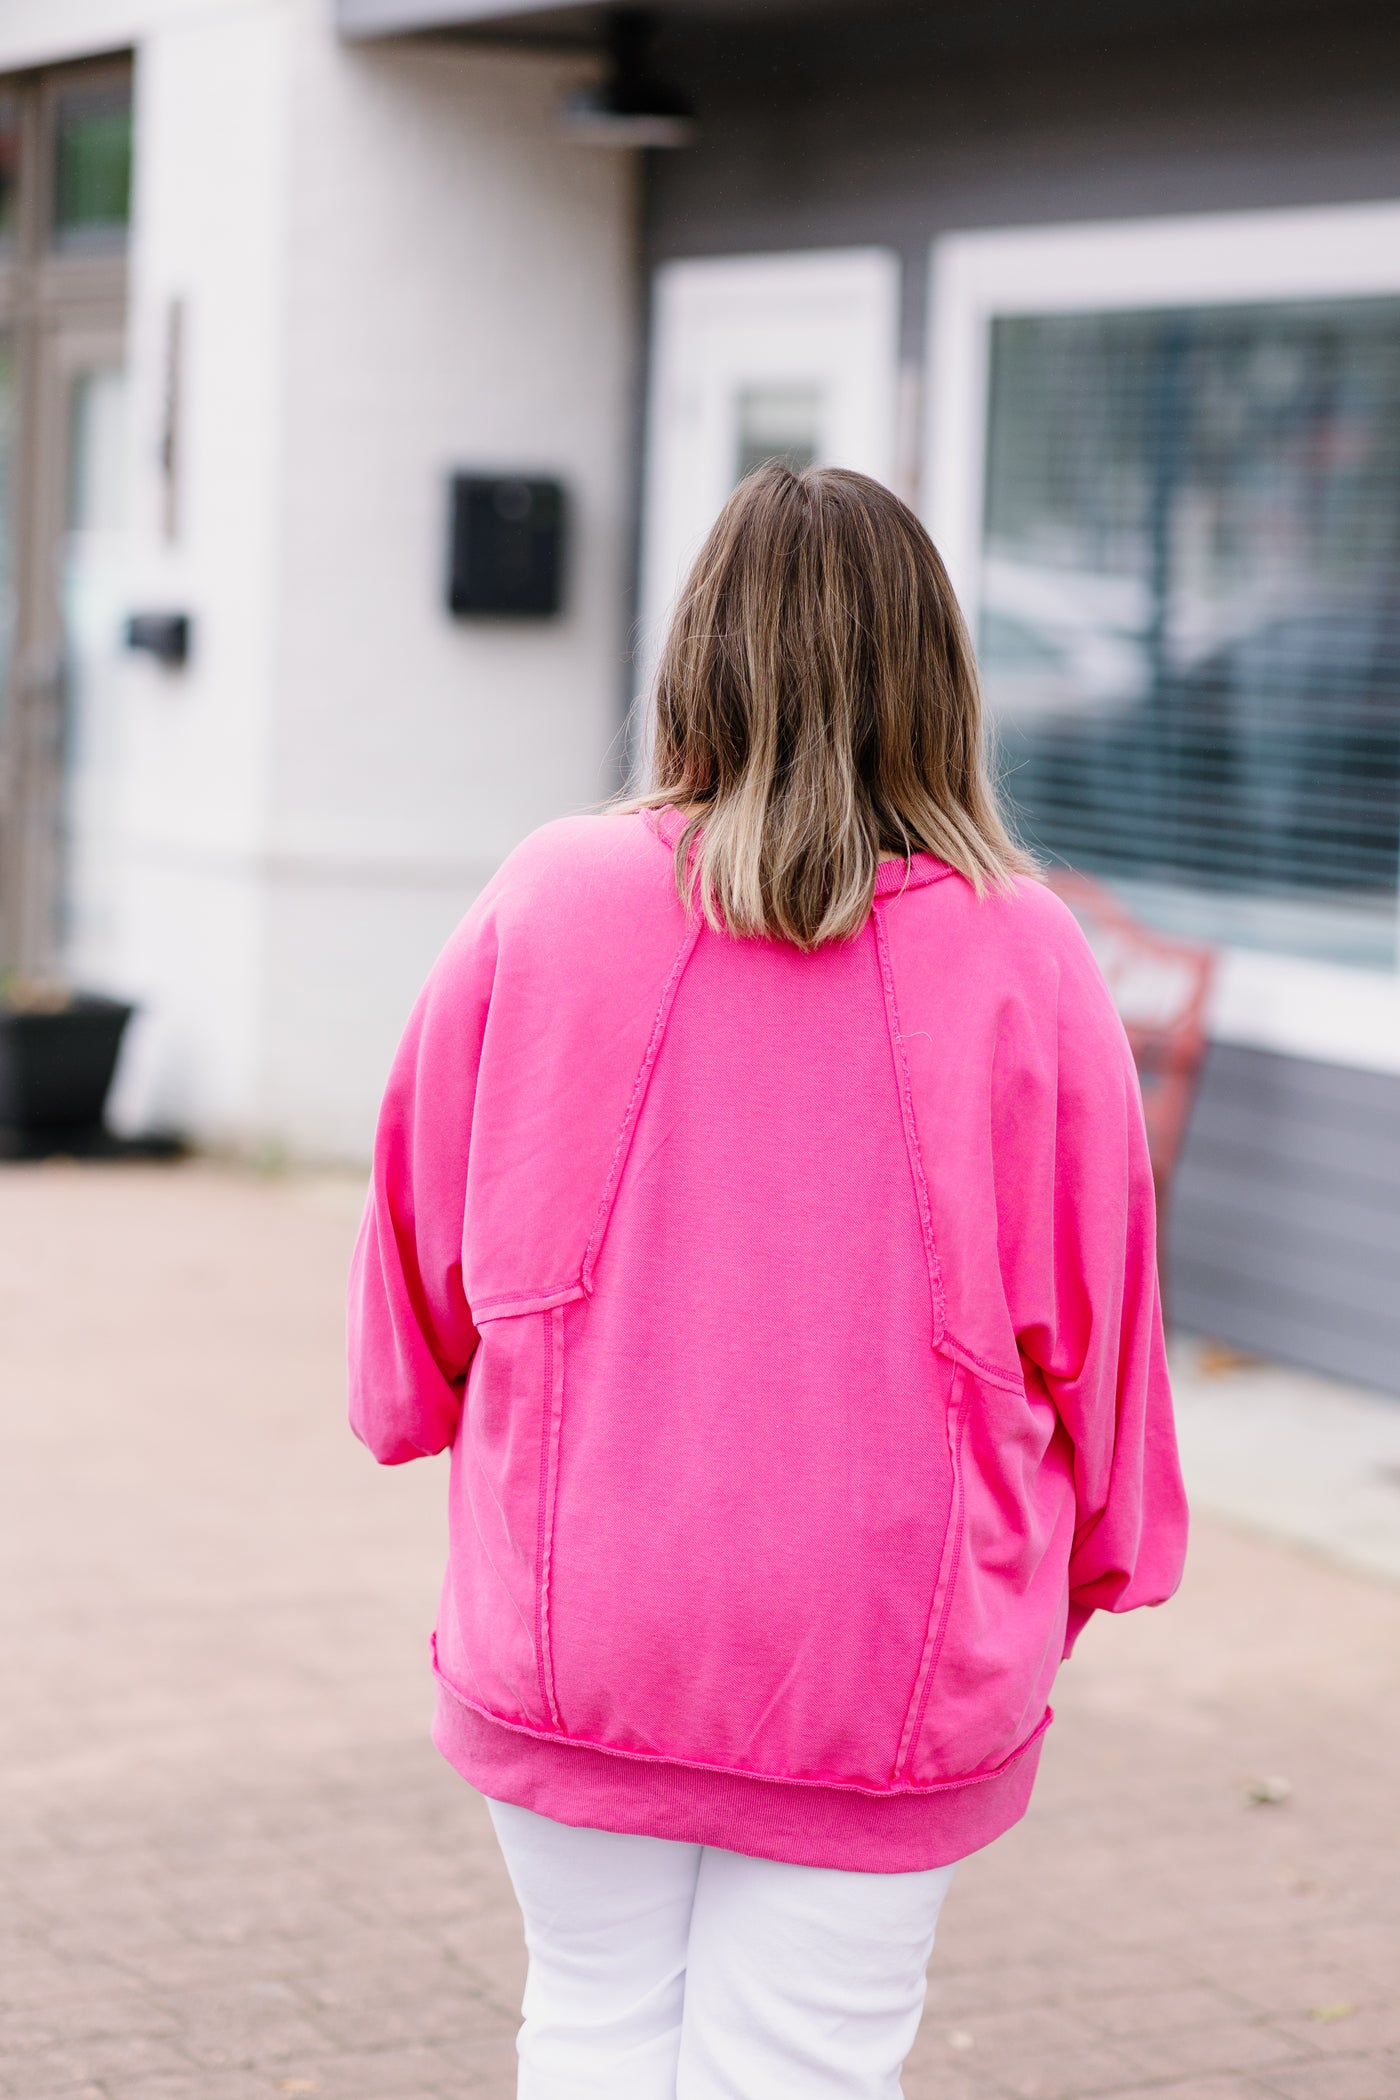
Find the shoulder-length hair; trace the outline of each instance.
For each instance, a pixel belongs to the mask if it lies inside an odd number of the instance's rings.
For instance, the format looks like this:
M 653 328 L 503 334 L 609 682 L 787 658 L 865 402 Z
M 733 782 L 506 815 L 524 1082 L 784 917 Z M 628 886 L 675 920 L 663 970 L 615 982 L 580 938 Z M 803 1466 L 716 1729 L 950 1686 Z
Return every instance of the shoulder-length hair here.
M 651 697 L 651 782 L 627 807 L 677 806 L 688 819 L 674 847 L 681 896 L 697 895 L 710 925 L 737 935 L 777 937 L 805 950 L 853 935 L 868 918 L 880 858 L 927 852 L 961 872 L 979 893 L 1033 867 L 1003 821 L 986 761 L 981 701 L 971 643 L 943 563 L 917 517 L 889 489 L 860 473 L 830 468 L 791 469 L 774 461 L 741 481 L 716 520 L 685 582 L 659 661 Z

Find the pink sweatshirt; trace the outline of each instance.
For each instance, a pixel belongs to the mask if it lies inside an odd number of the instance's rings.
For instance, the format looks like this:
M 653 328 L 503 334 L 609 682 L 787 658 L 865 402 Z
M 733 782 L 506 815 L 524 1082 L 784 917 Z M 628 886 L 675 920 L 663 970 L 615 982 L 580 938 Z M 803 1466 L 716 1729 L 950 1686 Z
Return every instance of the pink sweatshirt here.
M 1133 1062 L 1103 983 L 1072 916 L 1038 883 L 983 897 L 937 860 L 881 868 L 872 916 L 857 937 L 815 952 L 714 934 L 677 899 L 670 850 L 681 820 L 670 813 L 573 818 L 544 828 L 507 859 L 446 947 L 412 1016 L 387 1087 L 350 1291 L 351 1421 L 375 1456 L 389 1465 L 451 1448 L 450 1555 L 434 1642 L 440 1747 L 481 1790 L 570 1822 L 681 1838 L 816 1864 L 894 1871 L 943 1863 L 985 1843 L 1025 1810 L 1057 1666 L 1088 1613 L 1163 1601 L 1178 1583 L 1186 1538 L 1155 1273 L 1153 1194 Z

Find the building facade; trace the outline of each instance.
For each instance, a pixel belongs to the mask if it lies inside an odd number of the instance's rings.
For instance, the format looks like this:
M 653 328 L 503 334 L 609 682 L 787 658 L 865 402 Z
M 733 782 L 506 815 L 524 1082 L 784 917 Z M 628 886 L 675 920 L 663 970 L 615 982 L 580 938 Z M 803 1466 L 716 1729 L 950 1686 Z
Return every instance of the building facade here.
M 323 1157 L 363 1157 L 388 1057 L 422 975 L 471 896 L 520 834 L 614 787 L 626 619 L 635 344 L 636 174 L 628 156 L 579 154 L 556 132 L 555 108 L 590 62 L 412 43 L 364 50 L 343 41 L 316 0 L 15 0 L 0 20 L 0 70 L 24 124 L 28 158 L 11 179 L 26 245 L 12 237 L 0 275 L 42 283 L 45 305 L 10 368 L 12 491 L 6 520 L 19 628 L 9 650 L 7 892 L 28 915 L 7 931 L 8 962 L 124 992 L 140 1002 L 114 1105 L 124 1125 L 175 1124 L 204 1140 Z M 572 501 L 564 610 L 547 623 L 454 620 L 445 601 L 449 476 L 468 469 L 560 475 Z M 128 123 L 130 186 L 109 175 L 106 222 L 70 233 L 54 209 L 61 118 L 103 90 L 109 134 Z M 121 645 L 125 619 L 140 612 L 188 617 L 188 661 L 175 665 Z
M 24 866 L 30 947 L 56 922 L 66 968 L 139 995 L 146 1015 L 123 1081 L 127 1115 L 179 1118 L 201 1134 L 349 1157 L 362 1150 L 390 1040 L 437 941 L 515 837 L 553 812 L 594 802 L 619 776 L 624 718 L 682 564 L 735 478 L 764 456 L 841 461 L 889 479 L 929 520 L 976 627 L 1009 790 L 1036 845 L 1108 882 L 1143 919 L 1219 945 L 1212 1051 L 1174 1208 L 1171 1271 L 1176 1318 L 1239 1344 L 1400 1390 L 1400 913 L 1400 35 L 1390 10 L 1290 0 L 899 4 L 899 0 L 671 0 L 655 9 L 647 68 L 670 127 L 595 126 L 590 148 L 559 119 L 569 95 L 608 84 L 609 11 L 514 0 L 103 0 L 12 0 L 0 38 L 33 169 L 11 276 L 31 305 L 57 270 L 105 269 L 107 364 L 86 352 L 49 389 L 50 465 L 20 464 L 18 602 L 29 625 L 9 653 L 30 714 L 68 721 L 66 755 L 32 758 L 5 830 Z M 454 469 L 558 477 L 571 510 L 564 613 L 539 623 L 451 619 L 441 597 L 446 478 Z M 63 95 L 115 93 L 127 67 L 135 84 L 130 230 L 72 237 L 55 213 Z M 119 611 L 189 611 L 192 654 L 178 670 L 112 648 Z M 61 586 L 35 646 L 43 558 Z

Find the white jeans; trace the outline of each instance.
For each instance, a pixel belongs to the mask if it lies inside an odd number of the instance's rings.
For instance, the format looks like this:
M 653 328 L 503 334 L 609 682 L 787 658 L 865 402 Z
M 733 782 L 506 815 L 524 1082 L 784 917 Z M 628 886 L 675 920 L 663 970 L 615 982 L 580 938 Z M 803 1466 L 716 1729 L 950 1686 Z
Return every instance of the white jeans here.
M 567 1827 L 517 1807 L 491 1803 L 491 1813 L 524 1920 L 529 1962 L 520 2038 L 518 2100 L 898 2100 L 901 2068 L 920 2019 L 938 1914 L 955 1868 L 882 1875 L 795 1866 L 674 1841 Z

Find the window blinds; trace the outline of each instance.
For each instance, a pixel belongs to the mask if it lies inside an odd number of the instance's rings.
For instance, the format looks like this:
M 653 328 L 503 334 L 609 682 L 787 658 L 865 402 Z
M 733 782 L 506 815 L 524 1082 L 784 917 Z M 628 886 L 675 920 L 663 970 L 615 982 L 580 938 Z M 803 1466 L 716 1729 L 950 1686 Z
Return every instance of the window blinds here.
M 1158 922 L 1238 941 L 1359 961 L 1394 961 L 1400 841 L 1400 299 L 997 319 L 992 330 L 979 646 L 1005 780 L 1028 841 L 1055 858 L 1106 877 Z

